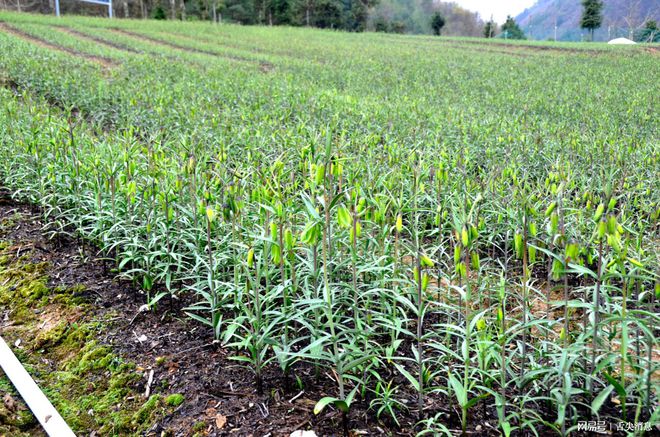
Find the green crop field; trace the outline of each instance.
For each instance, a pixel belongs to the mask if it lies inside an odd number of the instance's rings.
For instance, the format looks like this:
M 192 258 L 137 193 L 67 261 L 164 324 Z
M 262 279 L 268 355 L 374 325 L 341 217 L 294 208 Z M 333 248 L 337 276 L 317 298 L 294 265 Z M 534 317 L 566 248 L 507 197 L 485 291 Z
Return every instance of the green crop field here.
M 14 198 L 39 206 L 49 237 L 64 233 L 94 245 L 113 262 L 119 277 L 136 283 L 144 293 L 136 297 L 153 312 L 191 318 L 236 361 L 253 372 L 252 390 L 272 403 L 272 393 L 283 390 L 282 403 L 306 389 L 318 394 L 309 410 L 319 433 L 347 434 L 354 429 L 410 435 L 589 435 L 584 421 L 605 421 L 608 431 L 640 434 L 658 424 L 660 256 L 660 59 L 655 46 L 614 47 L 598 44 L 518 43 L 480 40 L 193 23 L 48 17 L 4 12 L 0 14 L 0 183 Z M 638 431 L 620 431 L 636 423 Z

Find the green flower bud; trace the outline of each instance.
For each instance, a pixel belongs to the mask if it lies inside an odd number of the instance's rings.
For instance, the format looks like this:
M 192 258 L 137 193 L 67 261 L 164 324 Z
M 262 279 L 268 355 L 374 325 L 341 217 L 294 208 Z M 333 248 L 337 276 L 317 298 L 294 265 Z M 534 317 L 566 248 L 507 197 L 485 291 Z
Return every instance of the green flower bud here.
M 254 263 L 254 249 L 252 248 L 250 248 L 247 255 L 247 264 L 249 268 L 252 268 Z
M 603 214 L 605 207 L 606 206 L 602 203 L 600 203 L 597 208 L 594 217 L 594 221 L 596 221 L 600 220 L 600 219 Z
M 420 260 L 420 262 L 423 267 L 427 267 L 431 268 L 434 266 L 434 262 L 427 256 L 425 255 L 421 255 Z

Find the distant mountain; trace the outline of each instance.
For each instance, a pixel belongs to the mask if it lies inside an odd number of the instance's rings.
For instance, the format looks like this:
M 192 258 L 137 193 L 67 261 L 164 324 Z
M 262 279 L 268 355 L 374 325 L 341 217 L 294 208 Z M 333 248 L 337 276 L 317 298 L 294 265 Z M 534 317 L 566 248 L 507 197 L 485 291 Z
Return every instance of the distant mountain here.
M 539 0 L 536 4 L 527 9 L 516 17 L 516 21 L 529 38 L 539 40 L 554 39 L 556 26 L 556 35 L 558 40 L 578 41 L 588 37 L 588 32 L 580 28 L 580 20 L 582 12 L 581 0 Z M 631 33 L 642 27 L 647 20 L 652 19 L 660 23 L 660 2 L 656 0 L 604 0 L 603 25 L 595 33 L 595 40 L 604 41 L 618 37 L 630 37 Z

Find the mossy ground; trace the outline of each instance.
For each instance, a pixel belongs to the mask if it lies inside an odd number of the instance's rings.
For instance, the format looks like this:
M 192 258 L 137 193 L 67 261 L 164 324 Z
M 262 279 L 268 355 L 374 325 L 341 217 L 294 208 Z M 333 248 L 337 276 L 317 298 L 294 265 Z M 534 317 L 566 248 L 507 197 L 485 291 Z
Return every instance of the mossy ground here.
M 2 239 L 8 223 L 3 221 L 0 225 L 0 332 L 7 343 L 12 345 L 16 355 L 73 430 L 79 435 L 87 435 L 93 431 L 100 435 L 137 435 L 145 433 L 156 422 L 173 409 L 159 394 L 144 399 L 144 371 L 114 353 L 111 348 L 98 342 L 99 334 L 108 327 L 109 312 L 102 316 L 94 314 L 91 307 L 78 298 L 81 286 L 48 288 L 48 263 L 31 263 L 30 252 Z M 0 402 L 0 436 L 43 435 L 43 431 L 17 394 L 4 374 L 0 372 L 0 398 L 8 394 L 15 403 L 12 409 Z

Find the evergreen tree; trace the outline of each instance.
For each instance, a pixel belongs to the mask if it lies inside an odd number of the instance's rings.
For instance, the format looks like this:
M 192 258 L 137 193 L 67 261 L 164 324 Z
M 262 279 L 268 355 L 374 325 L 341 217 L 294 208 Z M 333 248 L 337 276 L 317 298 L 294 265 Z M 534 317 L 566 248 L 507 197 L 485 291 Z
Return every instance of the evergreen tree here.
M 645 27 L 635 34 L 635 40 L 639 42 L 654 43 L 660 42 L 660 30 L 655 20 L 650 20 L 645 23 Z
M 373 22 L 373 27 L 376 33 L 377 32 L 388 32 L 389 28 L 388 22 L 387 21 L 384 17 L 380 16 L 381 17 L 376 17 Z
M 582 0 L 583 11 L 581 21 L 581 27 L 590 31 L 591 42 L 594 40 L 594 31 L 601 26 L 603 18 L 602 14 L 603 4 L 602 0 Z
M 483 34 L 485 38 L 493 38 L 497 33 L 497 25 L 492 19 L 485 24 Z
M 152 13 L 152 18 L 156 20 L 165 20 L 167 19 L 165 11 L 163 7 L 159 4 L 158 4 Z
M 432 27 L 433 34 L 438 36 L 441 35 L 441 31 L 445 24 L 445 18 L 440 14 L 441 13 L 436 11 L 432 16 L 431 21 L 431 29 Z
M 335 0 L 317 0 L 315 6 L 313 13 L 313 18 L 311 23 L 314 27 L 337 29 L 342 28 L 343 20 L 345 18 L 343 13 L 344 7 L 341 1 Z
M 292 2 L 289 0 L 271 0 L 269 4 L 269 14 L 272 18 L 272 24 L 278 25 L 282 25 L 293 24 Z
M 506 39 L 517 39 L 521 40 L 526 38 L 523 32 L 515 21 L 513 17 L 507 16 L 506 22 L 502 26 L 501 30 L 503 35 L 500 35 Z
M 226 15 L 230 20 L 244 24 L 253 24 L 257 22 L 258 11 L 254 0 L 227 0 L 226 7 Z
M 372 0 L 343 0 L 343 16 L 344 16 L 342 29 L 352 31 L 365 31 L 369 13 L 369 9 L 374 6 L 376 2 Z

